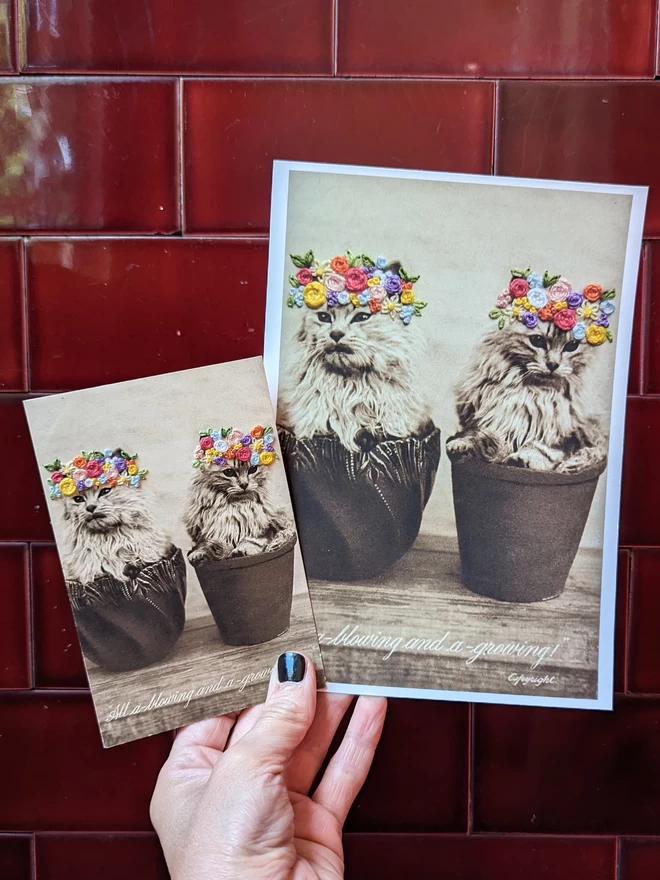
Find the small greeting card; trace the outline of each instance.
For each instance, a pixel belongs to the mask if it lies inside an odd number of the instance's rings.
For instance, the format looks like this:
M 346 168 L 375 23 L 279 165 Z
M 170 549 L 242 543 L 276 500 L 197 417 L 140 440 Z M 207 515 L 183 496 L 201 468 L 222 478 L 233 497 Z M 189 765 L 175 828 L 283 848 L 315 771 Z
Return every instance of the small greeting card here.
M 104 745 L 112 746 L 260 702 L 265 696 L 271 667 L 281 652 L 300 649 L 317 662 L 319 679 L 323 683 L 316 633 L 262 361 L 253 359 L 153 377 L 27 401 L 25 406 Z
M 428 698 L 598 708 L 611 708 L 619 498 L 627 377 L 646 188 L 280 162 L 274 167 L 265 358 L 330 690 Z

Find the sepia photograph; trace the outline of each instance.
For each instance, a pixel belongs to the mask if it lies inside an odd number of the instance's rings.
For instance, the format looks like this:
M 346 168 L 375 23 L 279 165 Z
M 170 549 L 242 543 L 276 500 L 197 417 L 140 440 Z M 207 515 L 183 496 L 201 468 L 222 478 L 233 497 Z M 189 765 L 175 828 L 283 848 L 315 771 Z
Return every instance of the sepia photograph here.
M 359 693 L 605 708 L 611 707 L 617 533 L 625 394 L 645 189 L 279 162 L 274 171 L 265 360 L 330 690 Z
M 26 401 L 25 406 L 103 741 L 107 747 L 260 702 L 265 696 L 272 666 L 280 653 L 297 648 L 316 660 L 318 678 L 323 681 L 318 644 L 278 439 L 261 358 L 246 360 Z

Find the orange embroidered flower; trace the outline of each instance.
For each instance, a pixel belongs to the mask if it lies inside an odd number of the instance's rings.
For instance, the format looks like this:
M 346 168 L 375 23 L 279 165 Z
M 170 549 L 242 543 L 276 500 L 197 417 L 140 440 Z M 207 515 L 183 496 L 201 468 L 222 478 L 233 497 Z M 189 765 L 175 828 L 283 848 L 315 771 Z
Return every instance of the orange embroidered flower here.
M 344 275 L 350 267 L 348 260 L 342 256 L 337 256 L 331 260 L 330 264 L 331 270 L 339 274 Z
M 404 282 L 402 285 L 402 289 L 404 290 L 408 290 L 412 289 L 413 285 L 411 282 Z
M 553 314 L 553 309 L 551 305 L 547 305 L 540 309 L 538 313 L 539 319 L 543 321 L 548 321 L 552 320 Z
M 232 460 L 235 458 L 235 454 L 234 449 L 230 448 L 224 453 L 224 457 L 228 460 Z
M 586 285 L 583 289 L 583 294 L 586 299 L 591 302 L 594 302 L 599 299 L 603 291 L 601 285 L 594 283 Z
M 254 427 L 250 433 L 251 433 L 252 437 L 259 439 L 259 438 L 263 437 L 264 431 L 263 427 L 259 425 Z
M 116 487 L 117 483 L 117 478 L 109 478 L 106 483 L 107 486 L 112 487 Z
M 83 456 L 76 456 L 72 461 L 72 467 L 80 469 L 85 468 L 87 464 L 87 459 Z

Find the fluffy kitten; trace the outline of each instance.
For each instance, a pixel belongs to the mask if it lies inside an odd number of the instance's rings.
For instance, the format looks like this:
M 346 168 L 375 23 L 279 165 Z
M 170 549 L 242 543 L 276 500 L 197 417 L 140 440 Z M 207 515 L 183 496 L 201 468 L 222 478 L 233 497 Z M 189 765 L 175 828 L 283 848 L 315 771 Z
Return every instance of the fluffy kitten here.
M 106 486 L 87 490 L 64 500 L 63 520 L 67 530 L 63 558 L 66 578 L 85 584 L 105 575 L 124 581 L 135 578 L 142 568 L 171 555 L 174 549 L 168 538 L 154 525 L 143 489 L 119 485 L 113 488 Z
M 316 310 L 303 309 L 302 324 L 297 336 L 300 353 L 283 394 L 279 423 L 300 438 L 336 434 L 342 444 L 351 451 L 368 450 L 381 440 L 426 435 L 432 428 L 427 407 L 415 379 L 415 352 L 420 343 L 413 329 L 380 313 L 372 314 L 368 307 L 354 308 L 351 304 Z
M 451 459 L 466 455 L 480 456 L 487 460 L 540 470 L 576 472 L 603 460 L 606 455 L 606 439 L 599 421 L 590 415 L 583 398 L 585 387 L 585 372 L 595 352 L 592 346 L 574 341 L 553 324 L 538 326 L 531 330 L 517 322 L 504 329 L 486 335 L 478 346 L 475 360 L 457 390 L 457 403 L 460 431 L 447 442 L 447 452 Z
M 190 487 L 185 519 L 185 525 L 194 545 L 188 557 L 191 563 L 212 559 L 251 555 L 276 549 L 288 541 L 294 534 L 293 522 L 283 510 L 277 508 L 270 497 L 267 486 L 268 476 L 266 467 L 254 466 L 247 462 L 232 461 L 228 466 L 209 465 L 195 475 Z

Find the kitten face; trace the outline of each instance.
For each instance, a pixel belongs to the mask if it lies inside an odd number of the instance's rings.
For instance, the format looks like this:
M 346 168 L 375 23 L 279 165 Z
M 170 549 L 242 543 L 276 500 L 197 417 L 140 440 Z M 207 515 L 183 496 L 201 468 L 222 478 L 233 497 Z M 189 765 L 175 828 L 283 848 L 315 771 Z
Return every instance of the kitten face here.
M 306 347 L 308 365 L 320 366 L 328 372 L 344 375 L 370 370 L 384 375 L 401 364 L 401 356 L 406 356 L 411 347 L 412 334 L 409 326 L 404 326 L 397 316 L 394 320 L 380 313 L 372 314 L 369 308 L 346 305 L 312 311 L 306 308 L 298 339 Z
M 209 465 L 202 473 L 203 478 L 211 485 L 214 491 L 223 495 L 233 501 L 253 500 L 258 499 L 267 479 L 266 468 L 253 465 L 248 462 L 231 461 L 228 465 L 223 467 L 213 464 Z
M 516 367 L 523 375 L 523 380 L 531 384 L 550 385 L 564 381 L 570 381 L 572 377 L 579 377 L 587 365 L 593 353 L 591 346 L 573 340 L 570 335 L 551 324 L 542 323 L 530 330 L 519 321 L 496 333 L 501 352 L 509 361 L 512 367 Z
M 79 528 L 95 533 L 107 532 L 124 526 L 133 527 L 145 519 L 148 514 L 139 489 L 124 486 L 104 487 L 89 489 L 82 493 L 66 498 L 64 505 L 64 518 Z

